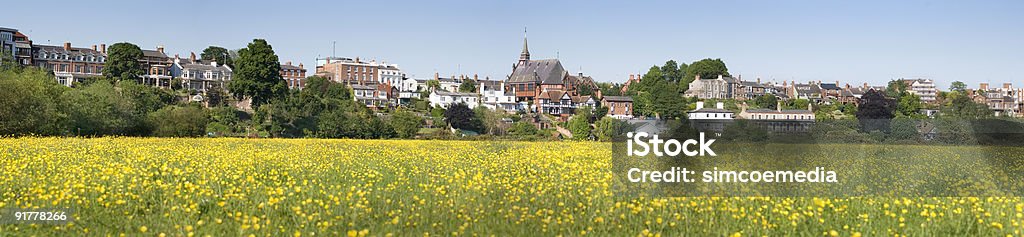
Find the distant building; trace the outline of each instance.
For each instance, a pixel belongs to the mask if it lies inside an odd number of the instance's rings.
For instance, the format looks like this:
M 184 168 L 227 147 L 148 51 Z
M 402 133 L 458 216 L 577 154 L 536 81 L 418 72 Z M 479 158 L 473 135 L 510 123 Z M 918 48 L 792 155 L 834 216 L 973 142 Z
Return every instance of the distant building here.
M 626 96 L 604 96 L 601 100 L 602 106 L 608 109 L 607 116 L 618 119 L 629 119 L 633 118 L 633 101 L 632 97 Z
M 724 129 L 728 124 L 732 123 L 735 116 L 734 112 L 724 109 L 724 104 L 721 102 L 717 102 L 715 108 L 704 108 L 704 102 L 700 101 L 696 103 L 696 109 L 687 112 L 687 115 L 692 127 L 703 132 L 711 132 L 716 134 L 716 136 L 720 136 Z
M 620 94 L 625 94 L 629 91 L 629 87 L 636 84 L 640 82 L 641 76 L 640 74 L 629 74 L 629 78 L 623 85 L 620 90 Z
M 9 53 L 15 60 L 17 62 L 22 65 L 33 65 L 33 49 L 32 41 L 25 35 L 20 32 L 16 29 L 6 28 L 0 27 L 0 52 Z
M 819 103 L 822 99 L 820 86 L 813 81 L 806 84 L 798 84 L 793 81 L 787 88 L 787 96 L 792 99 L 804 99 L 814 103 Z
M 534 104 L 538 109 L 539 112 L 554 115 L 559 117 L 563 120 L 566 120 L 575 113 L 576 105 L 573 100 L 573 97 L 567 92 L 559 90 L 548 90 L 541 93 L 534 98 L 538 101 Z
M 900 81 L 907 85 L 907 88 L 910 93 L 919 97 L 922 102 L 929 103 L 935 103 L 938 93 L 933 80 L 929 79 L 900 79 Z
M 171 70 L 174 60 L 166 55 L 163 46 L 157 46 L 156 50 L 142 49 L 143 57 L 138 60 L 145 73 L 138 79 L 140 84 L 164 88 L 169 88 L 172 80 Z
M 68 86 L 72 86 L 77 82 L 83 82 L 85 79 L 102 76 L 102 70 L 106 61 L 106 48 L 105 44 L 101 44 L 98 51 L 94 45 L 92 48 L 73 48 L 70 42 L 66 42 L 61 46 L 39 45 L 32 45 L 33 62 L 35 66 L 53 71 L 58 83 Z
M 366 85 L 352 84 L 348 86 L 353 90 L 353 99 L 359 103 L 362 104 L 371 109 L 376 110 L 389 107 L 391 103 L 389 96 L 389 88 L 384 85 Z
M 819 82 L 818 87 L 820 91 L 821 98 L 825 101 L 828 102 L 832 100 L 838 100 L 841 96 L 843 89 L 839 87 L 839 82 L 837 81 L 834 83 L 825 83 Z
M 752 121 L 754 124 L 764 129 L 770 133 L 805 133 L 810 131 L 815 121 L 815 114 L 813 113 L 811 104 L 808 104 L 808 109 L 804 110 L 785 110 L 781 109 L 781 102 L 779 102 L 774 110 L 770 109 L 748 109 L 746 103 L 741 104 L 741 111 L 737 117 Z
M 534 108 L 528 108 L 532 111 L 541 110 L 540 104 L 544 104 L 541 97 L 549 104 L 548 110 L 563 113 L 563 109 L 553 109 L 565 105 L 560 103 L 554 107 L 550 107 L 562 97 L 558 95 L 552 98 L 552 94 L 566 94 L 571 104 L 571 97 L 579 95 L 578 88 L 585 88 L 590 90 L 599 91 L 591 77 L 582 74 L 572 75 L 564 68 L 558 59 L 551 59 L 531 60 L 526 38 L 524 37 L 523 47 L 518 62 L 513 65 L 513 69 L 506 82 L 506 90 L 514 92 L 517 102 L 525 103 L 534 102 Z
M 701 78 L 697 75 L 689 85 L 688 88 L 684 93 L 685 96 L 701 99 L 725 99 L 748 100 L 767 94 L 770 90 L 763 83 L 762 85 L 759 78 L 757 81 L 743 81 L 740 79 L 729 76 L 718 75 L 718 78 Z
M 1020 99 L 1024 90 L 1013 88 L 1011 83 L 1004 83 L 1002 87 L 995 88 L 989 87 L 989 83 L 980 83 L 979 89 L 969 92 L 975 102 L 987 105 L 993 112 L 997 116 L 1012 116 L 1017 117 L 1021 116 L 1022 102 Z
M 333 57 L 326 57 L 328 58 L 317 59 L 316 71 L 316 75 L 328 78 L 333 81 L 348 85 L 368 85 L 385 84 L 389 82 L 393 84 L 399 84 L 404 75 L 396 64 L 378 63 L 373 59 L 369 62 L 363 61 L 358 58 L 353 59 L 349 58 Z
M 840 93 L 838 100 L 839 104 L 851 104 L 855 105 L 859 104 L 859 100 L 867 91 L 866 86 L 866 82 L 864 87 L 852 87 L 847 83 Z
M 507 112 L 514 112 L 520 110 L 521 106 L 515 101 L 515 95 L 513 92 L 505 90 L 505 82 L 500 80 L 493 80 L 486 79 L 477 81 L 477 88 L 481 96 L 482 104 L 489 109 L 494 110 L 503 110 Z
M 284 64 L 281 65 L 281 69 L 280 73 L 282 77 L 286 82 L 289 89 L 301 89 L 305 87 L 306 70 L 301 62 L 298 66 L 294 66 L 290 60 Z
M 221 65 L 214 61 L 208 63 L 204 63 L 196 59 L 194 53 L 186 60 L 178 58 L 175 59 L 170 71 L 172 76 L 176 80 L 180 80 L 184 88 L 197 91 L 197 92 L 204 93 L 212 89 L 226 89 L 226 85 L 232 78 L 233 70 L 226 65 Z
M 446 109 L 455 104 L 461 103 L 465 104 L 470 108 L 476 108 L 479 104 L 478 95 L 475 93 L 463 93 L 457 92 L 437 91 L 433 91 L 429 96 L 429 101 L 431 106 L 444 108 Z

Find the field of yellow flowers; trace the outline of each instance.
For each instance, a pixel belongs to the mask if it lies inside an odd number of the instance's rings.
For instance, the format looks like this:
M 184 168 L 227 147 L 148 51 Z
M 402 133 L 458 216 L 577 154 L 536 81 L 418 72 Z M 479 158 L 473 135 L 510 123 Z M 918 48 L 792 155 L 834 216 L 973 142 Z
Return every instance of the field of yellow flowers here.
M 915 197 L 909 198 L 630 198 L 613 194 L 609 143 L 336 140 L 294 139 L 289 140 L 220 138 L 212 139 L 123 138 L 0 138 L 0 209 L 23 208 L 69 208 L 74 221 L 59 225 L 0 224 L 0 235 L 67 236 L 71 235 L 106 236 L 360 236 L 417 235 L 578 236 L 582 235 L 617 236 L 723 236 L 801 235 L 806 236 L 918 236 L 951 235 L 1021 236 L 1024 202 L 1020 197 L 992 198 Z

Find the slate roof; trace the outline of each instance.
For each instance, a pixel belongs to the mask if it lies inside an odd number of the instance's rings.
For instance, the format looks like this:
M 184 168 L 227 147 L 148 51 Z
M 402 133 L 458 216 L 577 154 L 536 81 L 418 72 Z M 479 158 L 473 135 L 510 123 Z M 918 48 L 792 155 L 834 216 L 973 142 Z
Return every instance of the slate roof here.
M 604 96 L 604 98 L 603 99 L 607 101 L 626 102 L 631 102 L 633 101 L 632 97 L 628 96 Z
M 304 69 L 294 65 L 282 64 L 281 63 L 281 67 L 282 69 L 299 70 L 304 70 Z
M 819 85 L 821 89 L 830 90 L 840 90 L 840 86 L 839 88 L 835 83 L 823 83 Z
M 543 84 L 561 84 L 564 77 L 568 74 L 558 59 L 544 59 L 540 60 L 530 60 L 521 65 L 518 65 L 510 76 L 508 81 L 511 83 L 524 83 L 533 82 Z
M 164 53 L 162 53 L 156 50 L 146 50 L 144 49 L 142 50 L 144 58 L 145 57 L 151 57 L 166 58 L 170 58 Z
M 758 88 L 758 87 L 763 88 L 766 86 L 753 81 L 740 81 L 740 84 L 743 86 Z
M 65 50 L 62 46 L 40 45 L 36 44 L 32 47 L 38 50 L 45 50 L 46 52 L 57 53 L 67 53 L 71 57 L 76 57 L 82 55 L 90 55 L 99 56 L 106 55 L 98 51 L 87 48 L 76 48 L 72 47 L 70 51 Z
M 189 63 L 185 63 L 187 64 L 179 64 L 183 67 L 182 68 L 194 70 L 200 70 L 204 71 L 208 70 L 213 71 L 218 71 L 222 72 L 230 70 L 228 70 L 222 66 L 214 66 L 207 64 Z
M 733 113 L 732 111 L 724 109 L 710 108 L 700 108 L 702 109 L 691 110 L 693 111 L 689 111 L 686 113 Z
M 453 92 L 439 91 L 438 91 L 433 92 L 439 94 L 437 95 L 446 96 L 453 96 L 470 97 L 474 97 L 478 95 L 474 93 Z
M 746 110 L 747 113 L 768 113 L 789 114 L 812 114 L 813 112 L 806 110 L 784 110 L 778 111 L 780 110 L 766 109 L 753 109 L 749 110 Z

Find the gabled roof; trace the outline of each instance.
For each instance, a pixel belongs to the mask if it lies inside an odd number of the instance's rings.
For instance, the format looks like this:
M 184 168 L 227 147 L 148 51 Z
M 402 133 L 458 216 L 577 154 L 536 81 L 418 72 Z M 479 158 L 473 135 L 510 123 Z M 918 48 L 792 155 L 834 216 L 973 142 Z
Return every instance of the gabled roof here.
M 552 91 L 548 91 L 540 93 L 537 97 L 539 99 L 560 100 L 562 99 L 563 95 L 567 95 L 567 93 L 563 91 L 559 90 L 550 90 Z
M 526 83 L 530 82 L 544 84 L 562 84 L 562 80 L 568 74 L 558 59 L 543 59 L 541 60 L 529 60 L 522 64 L 516 66 L 508 81 L 510 83 Z
M 287 70 L 305 70 L 304 68 L 300 68 L 300 67 L 294 65 L 282 64 L 281 63 L 281 68 Z

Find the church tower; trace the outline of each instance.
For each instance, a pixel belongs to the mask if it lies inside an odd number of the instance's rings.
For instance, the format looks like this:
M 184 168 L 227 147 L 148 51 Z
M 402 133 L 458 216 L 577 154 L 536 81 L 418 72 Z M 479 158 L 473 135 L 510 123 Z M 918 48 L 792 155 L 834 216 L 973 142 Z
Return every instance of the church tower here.
M 530 60 L 530 54 L 528 50 L 528 46 L 527 42 L 526 31 L 524 27 L 524 39 L 522 52 L 521 52 L 519 61 L 518 62 L 519 66 L 524 64 Z

